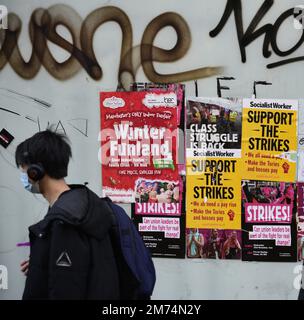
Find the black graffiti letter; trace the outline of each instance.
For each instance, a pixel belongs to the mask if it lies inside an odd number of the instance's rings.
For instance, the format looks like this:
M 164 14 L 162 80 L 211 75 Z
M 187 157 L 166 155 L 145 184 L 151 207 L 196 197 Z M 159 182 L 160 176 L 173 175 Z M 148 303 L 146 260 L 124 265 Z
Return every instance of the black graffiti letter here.
M 218 25 L 208 34 L 212 37 L 216 37 L 223 29 L 232 13 L 234 11 L 234 15 L 237 32 L 238 40 L 241 54 L 242 62 L 246 62 L 246 47 L 252 42 L 262 35 L 265 34 L 263 46 L 263 54 L 267 59 L 271 54 L 270 45 L 271 40 L 272 24 L 267 24 L 255 30 L 258 25 L 262 19 L 271 7 L 275 1 L 271 0 L 265 0 L 264 2 L 252 20 L 245 33 L 244 32 L 242 10 L 242 0 L 228 0 L 222 17 Z

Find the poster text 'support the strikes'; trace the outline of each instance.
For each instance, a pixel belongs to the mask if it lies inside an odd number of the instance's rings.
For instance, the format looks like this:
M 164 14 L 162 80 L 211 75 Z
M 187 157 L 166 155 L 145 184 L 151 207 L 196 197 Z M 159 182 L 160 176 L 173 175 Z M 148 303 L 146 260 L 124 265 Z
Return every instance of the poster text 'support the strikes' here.
M 242 158 L 244 162 L 244 166 L 243 179 L 261 180 L 272 181 L 294 182 L 296 178 L 297 144 L 297 121 L 298 101 L 294 100 L 281 100 L 257 99 L 257 100 L 243 99 L 243 128 L 242 151 Z

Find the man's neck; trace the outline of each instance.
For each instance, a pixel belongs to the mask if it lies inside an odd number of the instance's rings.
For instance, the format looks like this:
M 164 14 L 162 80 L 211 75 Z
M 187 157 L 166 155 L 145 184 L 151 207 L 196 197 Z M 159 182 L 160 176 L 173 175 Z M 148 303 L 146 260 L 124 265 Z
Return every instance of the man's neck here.
M 57 180 L 55 179 L 49 179 L 49 180 L 45 182 L 45 185 L 43 189 L 45 190 L 43 193 L 44 198 L 49 202 L 50 207 L 54 206 L 53 205 L 62 193 L 66 191 L 70 190 L 70 188 L 66 183 L 64 179 Z

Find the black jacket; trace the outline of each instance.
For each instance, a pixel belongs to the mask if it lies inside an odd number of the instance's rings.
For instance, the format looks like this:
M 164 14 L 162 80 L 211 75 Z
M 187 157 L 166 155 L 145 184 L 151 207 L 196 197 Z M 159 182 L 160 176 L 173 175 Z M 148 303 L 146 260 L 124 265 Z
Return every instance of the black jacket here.
M 70 190 L 62 193 L 43 220 L 29 228 L 31 248 L 29 269 L 24 292 L 22 299 L 119 299 L 119 284 L 117 268 L 109 234 L 109 230 L 112 224 L 111 210 L 107 204 L 101 201 L 97 195 L 84 186 L 72 185 Z

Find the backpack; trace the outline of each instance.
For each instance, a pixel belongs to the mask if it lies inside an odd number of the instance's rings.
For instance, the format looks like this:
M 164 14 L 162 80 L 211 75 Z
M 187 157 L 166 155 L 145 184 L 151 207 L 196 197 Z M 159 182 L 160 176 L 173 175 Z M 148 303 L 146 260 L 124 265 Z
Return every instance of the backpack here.
M 110 236 L 117 263 L 120 283 L 120 298 L 123 300 L 145 300 L 150 299 L 155 285 L 156 279 L 154 264 L 152 260 L 150 251 L 145 245 L 133 222 L 123 208 L 115 204 L 108 198 L 103 198 L 112 210 L 113 225 L 110 232 Z

